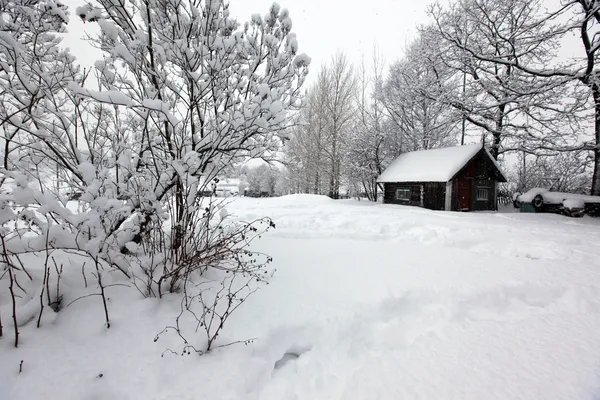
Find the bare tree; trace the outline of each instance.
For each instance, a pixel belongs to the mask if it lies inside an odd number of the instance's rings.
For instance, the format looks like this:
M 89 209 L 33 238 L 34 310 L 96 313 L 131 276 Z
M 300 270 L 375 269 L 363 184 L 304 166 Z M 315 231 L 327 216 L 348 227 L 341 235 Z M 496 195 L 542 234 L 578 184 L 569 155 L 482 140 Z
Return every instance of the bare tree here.
M 432 51 L 432 38 L 427 31 L 422 31 L 421 35 L 409 48 L 404 59 L 394 63 L 391 67 L 383 89 L 383 103 L 392 125 L 392 129 L 397 132 L 398 147 L 403 151 L 425 150 L 450 145 L 455 142 L 457 123 L 460 118 L 460 113 L 447 105 L 443 96 L 451 90 L 455 72 L 444 65 L 436 53 Z
M 438 8 L 432 10 L 441 37 L 463 55 L 479 71 L 486 71 L 492 79 L 484 80 L 486 91 L 494 100 L 496 113 L 490 113 L 487 119 L 493 123 L 469 117 L 470 122 L 480 126 L 494 135 L 494 144 L 500 151 L 500 142 L 505 134 L 514 134 L 515 138 L 503 151 L 518 149 L 531 153 L 560 150 L 565 151 L 589 150 L 594 154 L 594 169 L 592 181 L 592 194 L 600 194 L 600 117 L 600 88 L 597 83 L 596 53 L 598 49 L 597 27 L 600 20 L 598 12 L 599 2 L 586 0 L 565 1 L 548 11 L 541 1 L 509 0 L 498 2 L 492 2 L 488 0 L 460 0 L 450 11 L 442 11 Z M 572 32 L 581 36 L 585 56 L 583 60 L 571 60 L 562 64 L 555 63 L 552 59 L 560 45 L 560 40 Z M 578 136 L 584 129 L 587 120 L 582 113 L 583 108 L 594 113 L 594 140 L 582 142 Z M 471 116 L 469 105 L 464 104 L 465 114 Z M 471 72 L 472 83 L 479 79 Z M 582 86 L 587 87 L 588 91 L 581 91 Z
M 338 53 L 332 60 L 329 76 L 329 83 L 326 98 L 326 109 L 329 114 L 330 120 L 330 125 L 327 131 L 328 135 L 327 139 L 328 143 L 326 150 L 327 156 L 329 157 L 331 169 L 329 187 L 329 196 L 335 199 L 339 198 L 340 192 L 340 184 L 342 171 L 341 167 L 343 162 L 344 150 L 347 143 L 346 139 L 350 131 L 355 109 L 354 103 L 355 89 L 355 80 L 353 69 L 344 53 Z
M 262 164 L 261 166 L 249 167 L 244 168 L 244 175 L 245 179 L 248 184 L 248 190 L 254 195 L 264 193 L 268 194 L 270 196 L 274 196 L 276 193 L 276 187 L 281 174 L 280 170 L 274 165 Z
M 549 156 L 542 156 L 528 155 L 522 152 L 519 156 L 519 162 L 511 180 L 515 184 L 515 188 L 517 192 L 523 193 L 530 189 L 539 187 L 561 192 L 578 193 L 584 194 L 589 193 L 591 181 L 590 178 L 592 164 L 589 159 L 589 152 L 585 151 L 574 151 L 572 152 L 562 152 Z
M 378 195 L 377 177 L 381 174 L 394 155 L 393 148 L 389 146 L 387 120 L 382 99 L 382 94 L 384 82 L 383 74 L 384 67 L 382 61 L 374 48 L 371 71 L 368 71 L 363 58 L 358 72 L 356 97 L 357 114 L 349 137 L 346 158 L 346 173 L 351 188 L 355 194 L 359 196 L 363 194 L 371 201 L 377 201 Z
M 301 191 L 319 194 L 327 194 L 333 198 L 338 198 L 340 194 L 340 184 L 342 177 L 342 169 L 343 159 L 346 153 L 347 138 L 350 132 L 354 116 L 355 82 L 353 71 L 344 53 L 338 53 L 332 60 L 331 65 L 322 67 L 316 82 L 310 90 L 302 113 L 300 126 L 293 130 L 293 134 L 287 149 L 288 165 L 292 174 L 299 180 L 296 185 Z
M 292 136 L 287 146 L 286 151 L 288 157 L 287 164 L 299 191 L 316 194 L 326 194 L 326 179 L 329 173 L 327 168 L 325 151 L 327 131 L 329 124 L 329 118 L 326 107 L 329 73 L 324 65 L 319 72 L 316 82 L 309 91 L 303 108 L 300 114 L 300 124 L 292 130 Z

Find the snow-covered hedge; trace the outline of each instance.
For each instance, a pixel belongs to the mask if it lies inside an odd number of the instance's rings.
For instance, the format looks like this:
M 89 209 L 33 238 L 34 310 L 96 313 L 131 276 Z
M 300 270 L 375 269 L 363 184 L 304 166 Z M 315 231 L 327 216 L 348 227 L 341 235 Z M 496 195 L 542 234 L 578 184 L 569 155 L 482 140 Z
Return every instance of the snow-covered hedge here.
M 573 217 L 587 214 L 593 216 L 600 216 L 600 196 L 594 196 L 560 192 L 552 192 L 547 189 L 539 188 L 534 188 L 523 194 L 516 196 L 515 206 L 517 207 L 521 204 L 532 204 L 536 209 L 541 210 L 544 205 L 551 206 L 545 211 L 555 212 L 559 212 L 565 215 Z
M 584 200 L 576 198 L 569 198 L 563 202 L 563 207 L 564 207 L 568 209 L 581 209 L 585 208 L 585 204 Z

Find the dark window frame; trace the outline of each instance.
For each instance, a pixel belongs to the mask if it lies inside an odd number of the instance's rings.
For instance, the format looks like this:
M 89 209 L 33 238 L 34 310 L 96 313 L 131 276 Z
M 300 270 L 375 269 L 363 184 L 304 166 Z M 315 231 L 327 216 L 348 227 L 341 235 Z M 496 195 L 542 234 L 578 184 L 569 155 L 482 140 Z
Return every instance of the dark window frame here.
M 404 187 L 400 187 L 396 188 L 395 193 L 395 200 L 400 201 L 410 202 L 412 197 L 412 188 L 408 186 Z M 401 192 L 404 195 L 400 195 Z
M 476 201 L 489 201 L 490 197 L 490 188 L 486 186 L 477 186 L 476 189 Z M 480 196 L 480 193 L 485 193 L 485 196 Z

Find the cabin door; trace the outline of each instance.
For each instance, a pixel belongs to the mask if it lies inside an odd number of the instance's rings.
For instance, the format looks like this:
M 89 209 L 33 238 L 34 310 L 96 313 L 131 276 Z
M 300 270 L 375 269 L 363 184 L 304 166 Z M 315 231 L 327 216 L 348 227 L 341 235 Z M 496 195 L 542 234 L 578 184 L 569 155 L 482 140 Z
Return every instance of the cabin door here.
M 458 198 L 458 207 L 460 211 L 470 211 L 472 202 L 472 180 L 466 179 L 460 179 L 456 182 L 458 183 L 458 188 L 457 192 Z

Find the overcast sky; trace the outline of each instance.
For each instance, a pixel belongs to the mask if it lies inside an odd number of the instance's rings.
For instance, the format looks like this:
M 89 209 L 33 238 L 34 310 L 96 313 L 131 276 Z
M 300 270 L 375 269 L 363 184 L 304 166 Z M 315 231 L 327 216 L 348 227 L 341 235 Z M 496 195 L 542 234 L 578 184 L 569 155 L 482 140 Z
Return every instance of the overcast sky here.
M 369 0 L 363 1 L 325 0 L 285 0 L 278 3 L 289 10 L 293 23 L 293 29 L 297 34 L 301 51 L 307 53 L 313 60 L 313 71 L 316 72 L 321 64 L 327 62 L 336 51 L 342 50 L 348 54 L 357 63 L 363 53 L 367 59 L 371 58 L 374 44 L 388 64 L 400 57 L 406 46 L 415 35 L 417 25 L 426 21 L 426 8 L 433 0 Z M 268 0 L 232 0 L 230 4 L 231 12 L 241 20 L 245 20 L 254 12 L 266 13 L 272 1 Z
M 426 7 L 434 0 L 370 0 L 359 2 L 350 2 L 342 0 L 283 0 L 277 2 L 284 8 L 288 8 L 293 24 L 293 30 L 297 35 L 301 52 L 308 54 L 312 59 L 311 71 L 316 72 L 322 63 L 327 63 L 336 51 L 343 50 L 353 62 L 359 63 L 362 54 L 368 62 L 371 58 L 375 44 L 387 65 L 401 57 L 406 46 L 416 35 L 416 25 L 426 22 Z M 101 58 L 101 54 L 93 49 L 81 39 L 86 29 L 94 31 L 94 24 L 84 24 L 74 13 L 76 7 L 83 4 L 83 0 L 66 0 L 65 4 L 69 6 L 71 17 L 69 32 L 64 42 L 84 66 L 92 65 L 95 60 Z M 251 15 L 255 13 L 266 14 L 273 0 L 230 0 L 231 14 L 241 23 L 249 20 Z
M 372 58 L 374 45 L 387 66 L 401 57 L 408 44 L 416 37 L 417 26 L 428 22 L 426 8 L 436 0 L 365 0 L 361 2 L 340 0 L 280 0 L 280 6 L 289 10 L 293 23 L 293 30 L 297 35 L 301 51 L 312 57 L 311 76 L 315 77 L 320 65 L 328 62 L 333 54 L 340 50 L 344 51 L 354 63 L 359 63 L 363 55 L 367 64 Z M 65 47 L 69 47 L 82 65 L 88 66 L 101 57 L 101 53 L 81 40 L 85 31 L 94 32 L 98 28 L 93 24 L 84 24 L 74 13 L 76 7 L 83 4 L 84 0 L 64 0 L 71 13 L 71 21 L 64 42 Z M 242 24 L 255 13 L 266 14 L 273 0 L 230 0 L 230 12 Z M 560 51 L 561 59 L 580 55 L 582 47 L 578 36 L 574 34 L 566 39 Z M 545 0 L 549 8 L 555 8 L 560 0 Z M 448 4 L 448 0 L 439 0 L 443 4 Z

